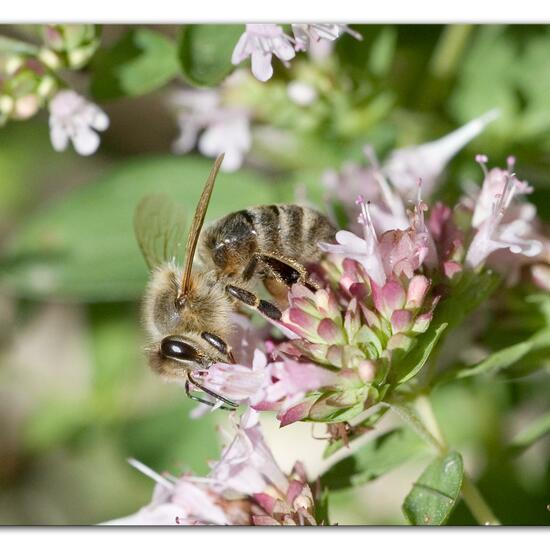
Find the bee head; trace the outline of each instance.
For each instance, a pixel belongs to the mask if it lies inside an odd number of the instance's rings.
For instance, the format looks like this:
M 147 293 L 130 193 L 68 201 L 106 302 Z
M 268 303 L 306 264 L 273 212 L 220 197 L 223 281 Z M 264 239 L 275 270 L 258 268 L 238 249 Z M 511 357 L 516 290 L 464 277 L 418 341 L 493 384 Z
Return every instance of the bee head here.
M 156 345 L 147 348 L 147 352 L 151 368 L 160 375 L 167 380 L 180 379 L 184 378 L 189 371 L 208 368 L 212 361 L 203 351 L 201 345 L 192 338 L 179 335 L 170 335 L 165 337 Z

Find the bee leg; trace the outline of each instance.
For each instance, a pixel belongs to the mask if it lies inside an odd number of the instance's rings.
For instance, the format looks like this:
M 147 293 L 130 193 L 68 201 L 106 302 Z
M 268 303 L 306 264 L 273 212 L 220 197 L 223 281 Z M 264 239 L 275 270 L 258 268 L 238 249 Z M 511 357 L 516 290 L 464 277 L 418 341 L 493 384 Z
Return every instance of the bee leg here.
M 190 382 L 187 380 L 185 383 L 185 389 L 187 397 L 191 399 L 210 406 L 213 407 L 216 403 L 207 400 L 199 397 L 191 393 Z
M 319 289 L 309 278 L 305 266 L 298 262 L 289 258 L 284 258 L 274 254 L 258 254 L 258 261 L 266 266 L 274 279 L 290 288 L 294 283 L 302 284 L 314 292 Z
M 226 410 L 235 410 L 238 408 L 238 404 L 224 397 L 223 397 L 209 389 L 199 383 L 188 373 L 188 381 L 195 387 L 207 394 L 224 403 L 229 406 L 222 406 L 219 408 Z M 215 406 L 216 402 L 212 403 L 203 400 L 200 402 L 206 403 L 212 406 Z
M 253 293 L 245 289 L 231 285 L 227 285 L 226 290 L 230 296 L 251 307 L 256 308 L 259 312 L 273 320 L 280 321 L 282 314 L 279 308 L 273 304 L 265 300 L 259 298 Z
M 233 356 L 232 351 L 225 341 L 218 336 L 212 333 L 206 332 L 202 332 L 201 337 L 219 352 L 227 357 L 231 363 L 235 363 L 235 360 Z

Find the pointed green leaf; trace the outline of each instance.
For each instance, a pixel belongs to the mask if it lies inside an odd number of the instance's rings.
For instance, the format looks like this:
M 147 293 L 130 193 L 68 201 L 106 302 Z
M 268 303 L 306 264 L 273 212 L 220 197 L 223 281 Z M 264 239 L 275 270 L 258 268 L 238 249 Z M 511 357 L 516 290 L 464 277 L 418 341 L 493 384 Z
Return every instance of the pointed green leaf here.
M 416 482 L 403 503 L 403 512 L 412 525 L 442 525 L 446 523 L 459 497 L 463 478 L 463 462 L 460 454 L 454 451 L 443 457 L 439 457 L 431 462 Z
M 331 466 L 321 477 L 322 486 L 333 490 L 342 489 L 363 484 L 375 479 L 413 458 L 424 455 L 427 451 L 427 446 L 413 431 L 405 428 L 398 428 L 378 436 L 356 450 L 352 455 L 348 456 Z
M 507 368 L 513 365 L 523 358 L 529 353 L 550 347 L 550 329 L 547 328 L 537 332 L 532 337 L 525 341 L 500 350 L 492 354 L 476 366 L 461 370 L 455 374 L 454 378 L 465 378 L 483 374 L 493 374 L 499 371 Z
M 188 25 L 183 28 L 180 36 L 178 53 L 180 65 L 183 76 L 187 82 L 195 86 L 216 86 L 233 68 L 231 61 L 232 52 L 245 29 L 243 25 L 209 24 L 206 25 Z
M 433 322 L 428 331 L 419 337 L 417 343 L 410 352 L 406 354 L 404 358 L 393 367 L 391 373 L 396 380 L 396 384 L 403 384 L 415 376 L 423 367 L 426 363 L 435 346 L 448 325 L 448 323 L 443 323 L 436 327 Z

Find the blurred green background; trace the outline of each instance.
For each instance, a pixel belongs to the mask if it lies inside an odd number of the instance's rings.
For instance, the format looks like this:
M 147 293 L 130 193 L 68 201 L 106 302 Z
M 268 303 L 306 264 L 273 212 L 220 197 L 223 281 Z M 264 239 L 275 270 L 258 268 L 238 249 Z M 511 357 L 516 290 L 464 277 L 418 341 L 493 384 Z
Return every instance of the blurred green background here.
M 157 470 L 207 472 L 206 460 L 217 456 L 220 447 L 213 428 L 226 417 L 218 412 L 195 421 L 188 417 L 193 406 L 180 388 L 164 384 L 148 370 L 141 352 L 143 339 L 138 304 L 148 275 L 133 236 L 132 213 L 141 196 L 151 191 L 165 191 L 192 211 L 212 161 L 195 153 L 179 157 L 169 153 L 178 129 L 166 95 L 192 81 L 189 72 L 178 70 L 152 89 L 111 91 L 108 77 L 118 66 L 152 54 L 144 51 L 116 57 L 138 27 L 103 26 L 101 47 L 86 68 L 66 75 L 67 81 L 93 98 L 108 113 L 111 123 L 97 155 L 84 158 L 71 152 L 55 153 L 50 145 L 46 111 L 27 121 L 9 122 L 0 131 L 0 524 L 91 524 L 132 513 L 149 500 L 153 483 L 125 463 L 131 455 Z M 503 115 L 450 163 L 439 196 L 452 201 L 458 196 L 462 181 L 481 178 L 472 157 L 483 151 L 495 165 L 514 153 L 519 177 L 536 186 L 532 199 L 544 220 L 550 220 L 550 26 L 405 25 L 353 25 L 364 37 L 362 43 L 344 35 L 324 63 L 311 63 L 304 54 L 295 59 L 289 71 L 276 62 L 274 79 L 265 84 L 249 79 L 231 93 L 230 101 L 253 111 L 253 146 L 242 169 L 221 175 L 208 213 L 211 219 L 248 205 L 293 199 L 298 189 L 305 188 L 311 200 L 320 202 L 325 192 L 320 179 L 325 169 L 339 169 L 346 160 L 361 161 L 361 146 L 370 142 L 382 159 L 391 149 L 434 139 L 494 107 L 500 107 Z M 504 524 L 550 524 L 550 445 L 547 437 L 517 457 L 506 450 L 511 438 L 550 409 L 549 353 L 535 357 L 538 369 L 531 371 L 528 364 L 495 379 L 475 379 L 439 386 L 434 395 L 435 407 L 449 441 L 464 453 L 466 465 Z M 333 494 L 330 519 L 341 524 L 386 524 L 405 523 L 399 506 L 422 467 L 423 462 L 407 465 L 365 486 Z M 547 310 L 525 305 L 524 296 L 508 291 L 498 298 L 509 321 L 481 342 L 491 350 L 510 344 L 550 321 Z M 303 443 L 303 456 L 295 456 L 292 441 L 310 427 L 288 428 L 277 434 L 273 422 L 266 421 L 267 434 L 283 464 L 302 457 L 313 475 L 322 470 L 319 442 Z M 316 87 L 320 99 L 309 107 L 300 107 L 288 100 L 286 84 L 297 78 Z M 179 25 L 139 27 L 167 39 L 168 49 L 157 54 L 181 56 L 184 40 Z M 2 26 L 0 34 L 33 40 L 38 28 Z M 462 503 L 452 515 L 451 524 L 474 523 Z M 276 130 L 281 139 L 272 141 L 265 129 Z M 499 315 L 494 309 L 484 313 L 490 322 Z M 150 65 L 135 63 L 139 70 L 150 70 Z

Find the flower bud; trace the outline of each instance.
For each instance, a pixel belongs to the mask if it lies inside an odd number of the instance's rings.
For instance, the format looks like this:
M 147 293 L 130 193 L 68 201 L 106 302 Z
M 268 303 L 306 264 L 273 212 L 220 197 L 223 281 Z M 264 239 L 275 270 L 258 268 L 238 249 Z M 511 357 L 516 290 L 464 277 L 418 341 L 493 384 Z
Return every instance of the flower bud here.
M 70 24 L 68 25 L 45 25 L 43 31 L 43 37 L 45 46 L 40 53 L 40 59 L 50 68 L 55 70 L 61 67 L 76 69 L 82 68 L 91 58 L 99 46 L 99 27 L 96 25 L 86 25 Z

